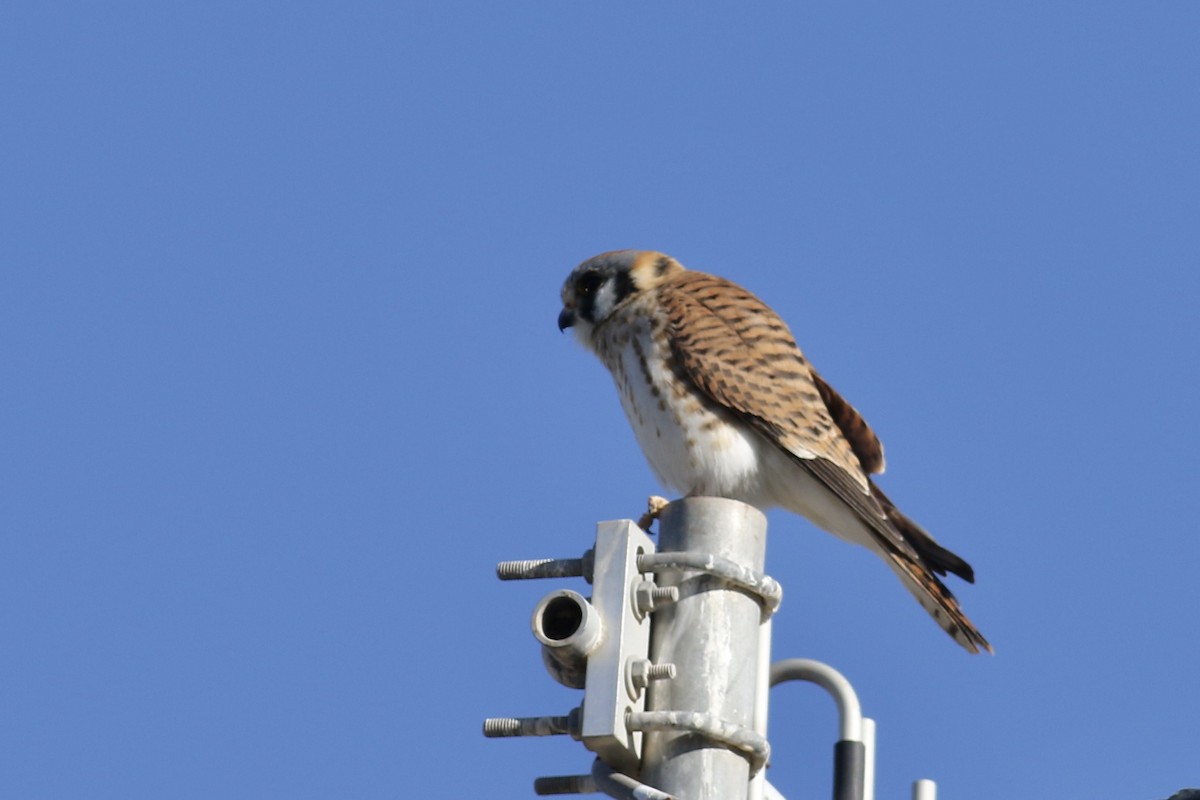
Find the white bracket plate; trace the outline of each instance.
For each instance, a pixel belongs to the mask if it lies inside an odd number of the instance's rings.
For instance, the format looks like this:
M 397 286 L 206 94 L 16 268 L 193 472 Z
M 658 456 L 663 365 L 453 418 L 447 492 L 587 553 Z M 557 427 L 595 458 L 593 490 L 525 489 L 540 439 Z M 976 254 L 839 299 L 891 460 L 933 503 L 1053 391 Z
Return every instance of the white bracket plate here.
M 612 767 L 624 771 L 636 771 L 640 764 L 642 734 L 627 730 L 626 719 L 628 714 L 645 709 L 645 691 L 634 700 L 626 684 L 626 665 L 633 659 L 649 659 L 650 615 L 639 615 L 634 607 L 633 590 L 643 578 L 637 567 L 638 555 L 655 553 L 654 542 L 632 520 L 603 521 L 597 524 L 594 557 L 592 605 L 600 614 L 606 628 L 600 646 L 587 657 L 586 686 L 581 725 L 581 738 L 585 746 Z

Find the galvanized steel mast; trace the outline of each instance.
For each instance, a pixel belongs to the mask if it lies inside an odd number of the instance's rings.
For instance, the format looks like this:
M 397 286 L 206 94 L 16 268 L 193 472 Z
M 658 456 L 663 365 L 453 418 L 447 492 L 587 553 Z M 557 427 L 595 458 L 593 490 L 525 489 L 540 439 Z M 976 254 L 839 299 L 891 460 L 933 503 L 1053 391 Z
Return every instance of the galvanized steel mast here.
M 679 588 L 679 599 L 656 613 L 651 632 L 651 661 L 676 665 L 676 678 L 651 684 L 646 711 L 661 714 L 663 726 L 644 734 L 642 780 L 655 788 L 687 800 L 723 800 L 746 797 L 752 774 L 763 766 L 758 753 L 735 749 L 703 730 L 668 724 L 703 714 L 735 736 L 754 733 L 756 698 L 761 675 L 759 637 L 765 615 L 761 599 L 746 589 L 708 572 L 671 568 L 657 574 L 659 586 Z M 731 500 L 697 497 L 671 503 L 660 516 L 658 554 L 701 553 L 725 560 L 750 574 L 763 572 L 767 527 L 765 515 L 751 506 Z
M 576 558 L 502 562 L 496 569 L 501 580 L 581 577 L 593 585 L 591 598 L 564 588 L 550 593 L 536 606 L 531 623 L 549 673 L 562 684 L 585 691 L 580 705 L 558 716 L 487 719 L 483 732 L 490 737 L 572 735 L 597 756 L 589 774 L 541 777 L 533 785 L 539 796 L 601 792 L 623 800 L 782 800 L 782 796 L 764 777 L 770 750 L 766 737 L 768 687 L 787 681 L 807 681 L 825 688 L 837 701 L 841 733 L 834 747 L 834 800 L 873 800 L 875 724 L 863 715 L 851 684 L 830 666 L 804 658 L 770 663 L 771 616 L 781 603 L 782 589 L 764 571 L 767 527 L 765 515 L 750 505 L 723 498 L 687 497 L 660 509 L 658 544 L 629 519 L 597 523 L 594 547 Z M 913 785 L 913 798 L 935 800 L 936 786 L 929 780 Z

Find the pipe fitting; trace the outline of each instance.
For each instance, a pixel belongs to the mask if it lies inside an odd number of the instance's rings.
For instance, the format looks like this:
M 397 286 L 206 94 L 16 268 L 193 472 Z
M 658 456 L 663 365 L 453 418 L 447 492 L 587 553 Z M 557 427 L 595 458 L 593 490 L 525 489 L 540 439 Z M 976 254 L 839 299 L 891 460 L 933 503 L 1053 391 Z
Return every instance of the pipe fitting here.
M 543 661 L 548 671 L 555 680 L 567 687 L 581 689 L 585 687 L 587 658 L 601 642 L 604 631 L 603 621 L 589 601 L 577 592 L 563 589 L 553 592 L 544 597 L 534 609 L 531 625 L 534 636 L 542 645 Z

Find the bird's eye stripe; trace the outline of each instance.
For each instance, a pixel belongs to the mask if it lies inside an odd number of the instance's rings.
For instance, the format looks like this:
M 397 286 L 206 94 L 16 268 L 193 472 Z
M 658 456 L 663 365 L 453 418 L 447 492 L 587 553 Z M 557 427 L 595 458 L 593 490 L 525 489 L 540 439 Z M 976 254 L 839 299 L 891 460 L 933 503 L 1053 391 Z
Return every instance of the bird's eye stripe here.
M 602 282 L 601 276 L 595 273 L 588 273 L 581 276 L 578 283 L 578 293 L 585 295 L 591 294 L 598 288 Z

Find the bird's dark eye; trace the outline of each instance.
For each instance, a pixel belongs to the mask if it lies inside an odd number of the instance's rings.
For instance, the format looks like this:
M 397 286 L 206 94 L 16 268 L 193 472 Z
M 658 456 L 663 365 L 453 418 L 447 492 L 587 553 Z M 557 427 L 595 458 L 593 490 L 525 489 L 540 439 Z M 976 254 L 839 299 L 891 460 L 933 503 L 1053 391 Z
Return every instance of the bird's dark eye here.
M 593 272 L 587 272 L 578 279 L 577 291 L 580 296 L 587 297 L 594 293 L 604 281 L 600 274 Z

